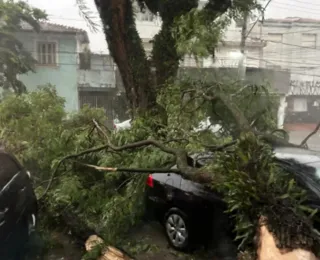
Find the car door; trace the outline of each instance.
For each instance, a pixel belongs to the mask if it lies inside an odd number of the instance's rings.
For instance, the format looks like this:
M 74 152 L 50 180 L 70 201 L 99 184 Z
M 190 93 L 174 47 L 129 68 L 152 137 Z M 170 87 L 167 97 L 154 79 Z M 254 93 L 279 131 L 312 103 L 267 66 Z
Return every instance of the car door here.
M 179 194 L 182 179 L 181 175 L 180 175 L 173 173 L 168 173 L 167 176 L 167 178 L 164 183 L 164 187 L 166 194 L 166 199 L 169 201 L 173 201 L 174 199 L 177 195 L 178 192 Z

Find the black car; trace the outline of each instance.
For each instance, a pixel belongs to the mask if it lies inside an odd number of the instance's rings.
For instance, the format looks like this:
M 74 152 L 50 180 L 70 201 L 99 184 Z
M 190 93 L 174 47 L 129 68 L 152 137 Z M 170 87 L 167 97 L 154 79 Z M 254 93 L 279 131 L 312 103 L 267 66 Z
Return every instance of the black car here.
M 225 212 L 226 206 L 220 195 L 208 190 L 202 185 L 183 178 L 179 174 L 169 173 L 166 174 L 160 173 L 149 174 L 147 181 L 146 195 L 147 203 L 147 211 L 151 216 L 155 216 L 164 225 L 167 238 L 172 247 L 179 250 L 185 250 L 199 243 L 203 243 L 211 241 L 233 241 L 232 226 L 233 226 Z M 294 174 L 299 183 L 310 191 L 310 204 L 315 208 L 320 208 L 320 186 L 318 180 L 320 181 L 320 152 L 317 152 L 304 149 L 288 147 L 274 149 L 275 155 L 280 164 L 288 171 Z M 192 156 L 189 163 L 200 167 L 208 157 L 212 159 L 212 155 L 202 155 Z M 301 174 L 301 167 L 307 168 L 313 172 L 315 178 L 311 178 L 308 174 Z M 236 246 L 232 246 L 227 250 L 236 250 Z
M 27 252 L 27 245 L 31 234 L 34 230 L 36 224 L 37 208 L 37 200 L 33 188 L 29 172 L 23 167 L 13 155 L 0 149 L 0 259 L 11 260 L 20 260 L 24 259 Z

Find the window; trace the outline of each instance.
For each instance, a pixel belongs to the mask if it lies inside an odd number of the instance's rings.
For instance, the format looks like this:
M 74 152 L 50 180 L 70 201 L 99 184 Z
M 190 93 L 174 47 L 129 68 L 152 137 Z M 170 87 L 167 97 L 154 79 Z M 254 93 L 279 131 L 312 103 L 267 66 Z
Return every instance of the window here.
M 296 112 L 307 112 L 308 110 L 307 102 L 306 98 L 294 98 L 293 101 L 293 111 Z
M 91 57 L 90 53 L 79 53 L 79 69 L 82 70 L 90 70 L 91 68 Z
M 302 46 L 305 47 L 312 48 L 316 48 L 316 36 L 318 35 L 314 34 L 302 34 Z
M 57 64 L 57 44 L 54 42 L 38 42 L 37 45 L 37 56 L 38 64 L 45 65 L 52 65 L 56 66 Z

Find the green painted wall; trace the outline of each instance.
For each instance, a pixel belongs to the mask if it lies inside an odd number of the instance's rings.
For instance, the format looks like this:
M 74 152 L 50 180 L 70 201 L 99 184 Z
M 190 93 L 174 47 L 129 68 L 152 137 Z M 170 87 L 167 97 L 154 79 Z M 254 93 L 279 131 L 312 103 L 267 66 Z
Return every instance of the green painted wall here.
M 78 110 L 79 106 L 77 83 L 77 46 L 76 35 L 68 34 L 41 33 L 39 34 L 31 32 L 18 33 L 18 37 L 24 45 L 25 49 L 33 54 L 36 59 L 36 41 L 40 41 L 57 42 L 58 46 L 57 51 L 58 53 L 57 66 L 36 66 L 36 73 L 31 72 L 19 76 L 19 78 L 26 86 L 29 91 L 35 90 L 38 86 L 49 83 L 55 86 L 59 95 L 66 99 L 65 109 L 69 112 Z

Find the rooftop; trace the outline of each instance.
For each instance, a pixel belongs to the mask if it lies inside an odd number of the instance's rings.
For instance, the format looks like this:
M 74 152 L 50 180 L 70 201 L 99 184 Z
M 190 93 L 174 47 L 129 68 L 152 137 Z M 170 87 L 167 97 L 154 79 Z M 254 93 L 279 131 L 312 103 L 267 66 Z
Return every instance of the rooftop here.
M 85 30 L 73 27 L 62 25 L 54 23 L 46 22 L 40 22 L 41 30 L 41 31 L 48 32 L 59 32 L 66 33 L 64 32 L 73 33 L 86 33 L 86 31 Z M 33 28 L 27 23 L 24 22 L 21 24 L 22 30 L 27 31 L 33 31 Z
M 298 17 L 288 17 L 284 18 L 280 18 L 282 19 L 274 18 L 265 19 L 264 22 L 268 22 L 283 23 L 320 23 L 320 19 L 314 19 Z

